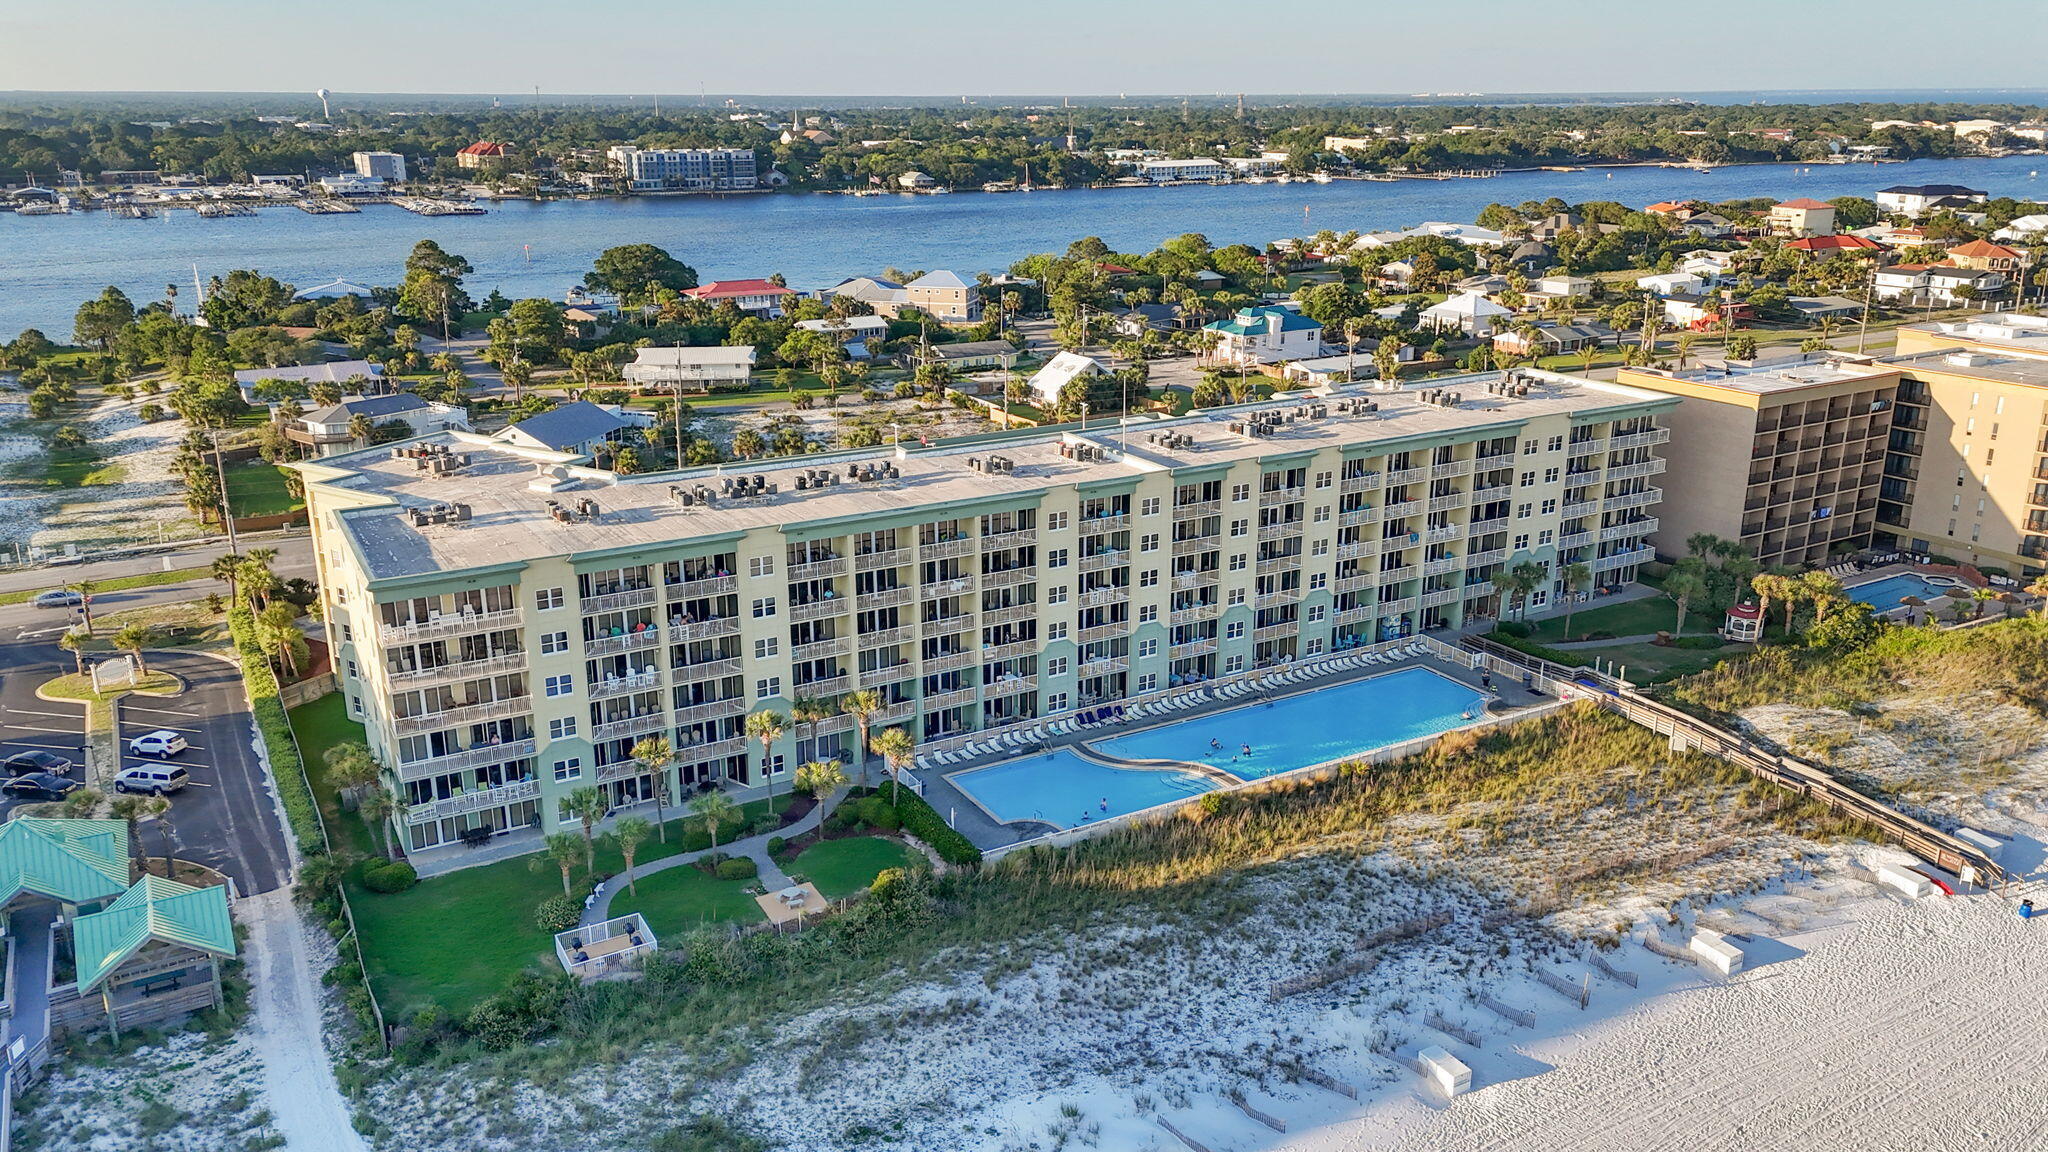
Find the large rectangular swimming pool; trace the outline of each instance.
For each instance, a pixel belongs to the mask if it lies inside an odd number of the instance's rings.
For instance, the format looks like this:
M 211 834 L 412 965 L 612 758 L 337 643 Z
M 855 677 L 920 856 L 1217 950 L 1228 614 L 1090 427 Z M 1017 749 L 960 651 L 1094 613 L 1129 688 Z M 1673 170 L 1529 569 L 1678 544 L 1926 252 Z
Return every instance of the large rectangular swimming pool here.
M 1331 761 L 1455 728 L 1483 716 L 1485 699 L 1478 690 L 1423 667 L 1411 667 L 1358 681 L 1312 690 L 1265 704 L 1255 704 L 1092 743 L 1091 747 L 1121 759 L 1204 762 L 1245 779 L 1260 778 Z
M 1140 811 L 1219 787 L 1216 780 L 1187 769 L 1125 769 L 1094 762 L 1064 748 L 951 775 L 949 781 L 1001 822 L 1035 820 L 1065 828 Z
M 1902 608 L 1901 601 L 1909 595 L 1926 602 L 1948 595 L 1950 591 L 1966 591 L 1960 588 L 1937 584 L 1917 574 L 1902 573 L 1844 589 L 1848 596 L 1871 607 L 1876 612 L 1883 613 Z

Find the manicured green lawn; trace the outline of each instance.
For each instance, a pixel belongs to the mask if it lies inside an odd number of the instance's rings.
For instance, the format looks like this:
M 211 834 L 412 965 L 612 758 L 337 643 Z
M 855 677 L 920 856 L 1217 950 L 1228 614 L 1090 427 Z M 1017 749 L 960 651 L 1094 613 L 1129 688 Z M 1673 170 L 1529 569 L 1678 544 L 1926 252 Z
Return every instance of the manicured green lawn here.
M 535 963 L 553 964 L 551 937 L 536 925 L 534 913 L 539 902 L 562 892 L 557 870 L 532 871 L 523 857 L 424 880 L 407 892 L 382 896 L 352 885 L 350 897 L 369 974 L 385 1011 L 401 1017 L 427 1004 L 439 1004 L 453 1012 L 464 1012 L 503 987 L 509 976 Z
M 1604 606 L 1595 605 L 1578 611 L 1571 618 L 1571 637 L 1583 637 L 1592 633 L 1603 633 L 1616 637 L 1648 634 L 1674 628 L 1677 620 L 1676 603 L 1660 595 Z M 1562 614 L 1531 623 L 1534 629 L 1532 638 L 1545 643 L 1566 639 L 1566 617 Z M 1711 632 L 1715 622 L 1705 613 L 1695 611 L 1688 614 L 1687 634 Z
M 1589 658 L 1597 657 L 1615 666 L 1625 667 L 1627 677 L 1631 682 L 1661 681 L 1702 671 L 1725 659 L 1739 658 L 1752 650 L 1748 645 L 1729 645 L 1717 650 L 1698 650 L 1662 647 L 1647 643 L 1577 648 L 1574 655 Z
M 807 849 L 798 856 L 789 870 L 806 876 L 828 900 L 839 900 L 869 886 L 880 872 L 889 868 L 909 867 L 922 858 L 900 842 L 878 837 L 854 837 L 823 841 Z
M 330 839 L 338 850 L 366 856 L 376 850 L 375 841 L 367 826 L 351 812 L 342 812 L 338 790 L 326 779 L 324 757 L 327 750 L 338 744 L 365 739 L 362 724 L 347 717 L 345 695 L 336 691 L 288 712 L 297 737 L 314 794 L 326 822 Z M 362 898 L 379 899 L 372 895 Z
M 744 891 L 748 882 L 719 880 L 691 866 L 680 866 L 642 878 L 637 885 L 637 894 L 621 890 L 614 897 L 610 908 L 614 916 L 633 911 L 641 912 L 659 940 L 670 941 L 695 928 L 712 923 L 756 923 L 766 919 L 755 899 Z
M 226 470 L 229 506 L 237 517 L 269 516 L 291 512 L 303 507 L 303 500 L 290 494 L 286 486 L 286 474 L 284 470 L 259 459 L 236 465 Z

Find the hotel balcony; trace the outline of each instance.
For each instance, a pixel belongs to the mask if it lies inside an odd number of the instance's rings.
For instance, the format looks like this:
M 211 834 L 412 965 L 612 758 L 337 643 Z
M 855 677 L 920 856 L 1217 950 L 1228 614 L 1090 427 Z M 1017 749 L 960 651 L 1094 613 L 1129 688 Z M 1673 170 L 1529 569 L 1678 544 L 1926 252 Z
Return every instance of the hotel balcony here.
M 465 705 L 439 711 L 399 717 L 393 719 L 393 729 L 401 735 L 431 731 L 468 724 L 525 715 L 531 710 L 531 695 L 520 696 Z
M 533 757 L 538 749 L 536 739 L 530 738 L 494 744 L 479 745 L 444 755 L 401 763 L 395 769 L 401 781 L 410 781 L 451 772 L 506 763 Z
M 661 683 L 659 675 L 641 672 L 628 675 L 610 675 L 587 685 L 587 697 L 594 701 L 659 688 Z
M 586 614 L 647 606 L 657 603 L 661 593 L 653 585 L 644 587 L 624 590 L 581 598 L 578 603 L 581 613 Z
M 458 681 L 523 669 L 526 665 L 526 654 L 521 650 L 474 660 L 460 661 L 428 667 L 387 673 L 387 678 L 393 687 L 411 688 L 432 684 Z
M 538 798 L 540 790 L 537 781 L 528 780 L 487 788 L 480 788 L 457 795 L 420 804 L 405 806 L 404 821 L 408 826 L 415 826 Z
M 493 612 L 476 613 L 467 611 L 455 614 L 430 613 L 427 620 L 405 624 L 380 626 L 380 635 L 387 644 L 434 640 L 493 630 L 519 628 L 522 623 L 522 611 L 516 608 Z

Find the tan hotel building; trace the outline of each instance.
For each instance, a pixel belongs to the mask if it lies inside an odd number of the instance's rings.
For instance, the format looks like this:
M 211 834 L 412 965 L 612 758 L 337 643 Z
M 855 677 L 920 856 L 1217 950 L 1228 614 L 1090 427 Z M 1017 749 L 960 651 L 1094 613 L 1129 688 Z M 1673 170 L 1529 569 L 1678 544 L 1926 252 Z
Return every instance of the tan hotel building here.
M 754 790 L 814 756 L 854 757 L 853 721 L 838 714 L 811 726 L 793 721 L 767 755 L 744 735 L 747 713 L 872 688 L 884 702 L 876 726 L 903 725 L 919 740 L 1000 729 L 1135 695 L 1495 614 L 1492 574 L 1512 563 L 1587 564 L 1602 584 L 1626 584 L 1651 553 L 1671 398 L 1622 386 L 1525 371 L 1511 389 L 1489 374 L 1388 391 L 1351 387 L 1118 427 L 1020 432 L 643 476 L 617 476 L 572 457 L 453 431 L 303 464 L 325 616 L 342 692 L 405 807 L 395 824 L 413 853 L 439 854 L 466 835 L 508 834 L 537 847 L 539 833 L 568 829 L 558 805 L 571 790 L 594 784 L 621 808 L 724 783 Z M 630 758 L 635 741 L 665 735 L 677 754 L 659 782 Z M 1554 580 L 1531 598 L 1538 611 L 1560 590 Z
M 1665 451 L 1670 470 L 1670 494 L 1659 513 L 1660 528 L 1650 539 L 1662 556 L 1686 556 L 1688 537 L 1703 532 L 1742 542 L 1763 565 L 1802 567 L 1824 563 L 1830 553 L 1868 544 L 1876 525 L 1879 493 L 1899 376 L 1898 368 L 1862 359 L 1814 354 L 1797 360 L 1749 367 L 1740 364 L 1677 371 L 1622 368 L 1618 383 L 1679 398 L 1678 408 L 1665 417 L 1672 439 Z

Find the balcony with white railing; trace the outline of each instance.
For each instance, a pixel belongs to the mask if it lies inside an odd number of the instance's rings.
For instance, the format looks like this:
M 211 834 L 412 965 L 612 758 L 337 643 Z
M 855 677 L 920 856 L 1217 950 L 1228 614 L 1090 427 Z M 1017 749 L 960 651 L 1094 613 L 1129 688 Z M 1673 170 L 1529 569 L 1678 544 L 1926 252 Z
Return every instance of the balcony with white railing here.
M 1411 596 L 1398 599 L 1380 602 L 1377 606 L 1377 614 L 1383 618 L 1406 612 L 1414 611 L 1419 605 L 1419 597 Z
M 789 619 L 793 622 L 802 623 L 843 615 L 851 609 L 852 598 L 836 596 L 788 606 Z
M 1385 475 L 1385 483 L 1390 486 L 1395 485 L 1426 482 L 1430 476 L 1430 469 L 1426 466 L 1389 471 Z
M 749 739 L 743 736 L 737 736 L 714 741 L 707 741 L 695 744 L 679 744 L 674 749 L 675 759 L 681 763 L 694 763 L 746 754 L 749 750 Z
M 743 661 L 737 656 L 693 663 L 671 668 L 670 677 L 678 684 L 710 680 L 740 674 Z
M 799 644 L 793 644 L 790 649 L 790 655 L 793 660 L 803 661 L 848 655 L 851 646 L 849 639 L 843 635 Z
M 1169 658 L 1175 660 L 1186 659 L 1215 653 L 1218 649 L 1218 642 L 1216 638 L 1210 637 L 1169 646 Z
M 1037 578 L 1037 568 L 1033 566 L 1023 566 L 995 572 L 984 572 L 980 577 L 980 584 L 985 589 L 992 589 L 1015 586 L 1026 583 L 1034 582 Z
M 1077 515 L 1075 519 L 1075 530 L 1084 536 L 1119 531 L 1127 531 L 1132 523 L 1128 513 L 1111 513 L 1092 517 Z
M 1382 486 L 1384 479 L 1382 472 L 1372 471 L 1359 476 L 1345 476 L 1340 479 L 1339 488 L 1340 493 L 1353 493 L 1374 490 Z
M 716 720 L 741 715 L 747 711 L 748 701 L 745 696 L 736 696 L 680 707 L 674 710 L 673 717 L 676 724 L 681 725 Z
M 533 757 L 537 750 L 537 741 L 530 737 L 520 740 L 480 745 L 443 755 L 400 763 L 395 771 L 403 782 L 446 773 L 512 762 Z
M 1287 638 L 1298 634 L 1300 626 L 1298 621 L 1285 621 L 1258 627 L 1253 630 L 1254 639 L 1261 642 Z
M 1594 515 L 1598 511 L 1599 503 L 1597 498 L 1591 501 L 1573 502 L 1566 502 L 1561 505 L 1560 512 L 1562 518 L 1568 520 Z
M 1090 556 L 1081 556 L 1074 562 L 1077 570 L 1084 573 L 1102 571 L 1130 564 L 1132 553 L 1126 550 L 1110 550 Z M 987 583 L 986 576 L 983 583 Z
M 978 651 L 963 651 L 923 657 L 920 662 L 921 670 L 927 674 L 935 674 L 962 669 L 980 663 L 983 655 Z
M 1610 497 L 1605 500 L 1604 507 L 1611 510 L 1646 506 L 1660 502 L 1662 498 L 1661 488 L 1650 488 L 1641 492 L 1631 493 Z
M 737 576 L 725 575 L 688 578 L 666 585 L 666 597 L 670 602 L 699 597 L 709 597 L 734 594 L 737 590 Z
M 1220 515 L 1223 503 L 1219 500 L 1208 500 L 1176 505 L 1172 510 L 1174 520 L 1194 520 L 1215 515 Z
M 659 675 L 639 672 L 628 675 L 609 675 L 588 685 L 587 692 L 589 699 L 594 701 L 659 688 L 661 683 Z
M 1401 501 L 1387 504 L 1382 510 L 1383 517 L 1389 519 L 1421 514 L 1425 507 L 1423 500 L 1418 500 Z
M 1471 502 L 1478 503 L 1506 499 L 1513 493 L 1514 485 L 1507 483 L 1473 488 L 1467 495 Z
M 1609 542 L 1620 539 L 1645 536 L 1658 530 L 1659 520 L 1655 517 L 1647 517 L 1639 520 L 1610 526 L 1600 530 L 1599 535 L 1600 542 Z
M 1464 567 L 1465 559 L 1458 557 L 1446 557 L 1423 562 L 1421 567 L 1422 573 L 1425 577 L 1446 574 L 1457 571 Z
M 978 699 L 979 689 L 972 686 L 952 690 L 924 695 L 922 705 L 925 711 L 930 712 L 971 704 Z
M 914 586 L 905 585 L 899 587 L 857 594 L 856 598 L 860 612 L 877 611 L 885 608 L 906 606 L 914 603 L 918 594 Z
M 394 730 L 401 734 L 425 732 L 451 727 L 525 715 L 531 710 L 530 694 L 507 698 L 463 705 L 438 711 L 398 717 L 393 720 Z
M 1338 559 L 1355 559 L 1377 555 L 1380 550 L 1379 541 L 1356 541 L 1336 545 L 1335 552 Z
M 1571 549 L 1589 545 L 1595 541 L 1595 533 L 1591 531 L 1582 531 L 1564 535 L 1558 538 L 1558 548 L 1563 549 Z
M 976 540 L 970 536 L 957 539 L 934 541 L 920 544 L 918 549 L 920 558 L 928 561 L 964 557 L 977 551 L 979 546 Z
M 1418 598 L 1422 607 L 1438 607 L 1458 602 L 1462 598 L 1463 588 L 1448 588 L 1424 593 Z
M 659 630 L 651 626 L 640 631 L 593 638 L 584 642 L 585 655 L 594 656 L 655 648 L 661 641 Z
M 1468 569 L 1504 561 L 1508 555 L 1508 548 L 1496 548 L 1471 552 L 1465 556 L 1465 564 Z
M 1337 523 L 1341 526 L 1354 526 L 1377 522 L 1382 514 L 1380 509 L 1368 506 L 1349 510 L 1340 510 L 1337 514 Z
M 1129 669 L 1129 660 L 1125 656 L 1104 656 L 1091 660 L 1079 662 L 1077 666 L 1077 676 L 1084 678 L 1102 676 Z
M 1611 481 L 1623 480 L 1660 474 L 1666 471 L 1669 462 L 1660 457 L 1636 463 L 1609 467 L 1606 471 L 1606 478 Z
M 639 588 L 627 589 L 585 597 L 579 600 L 580 611 L 585 614 L 626 609 L 654 605 L 660 597 L 660 590 L 651 585 Z
M 852 686 L 852 676 L 848 673 L 842 673 L 837 675 L 815 679 L 801 684 L 793 684 L 792 691 L 799 696 L 822 697 L 840 695 L 850 690 Z
M 1291 536 L 1301 535 L 1305 531 L 1306 523 L 1303 519 L 1262 525 L 1258 529 L 1256 538 L 1260 541 L 1269 541 Z
M 909 642 L 916 638 L 916 629 L 906 625 L 860 633 L 855 640 L 860 649 L 872 649 L 886 647 Z
M 1175 625 L 1181 625 L 1217 619 L 1221 615 L 1222 605 L 1214 603 L 1210 603 L 1170 610 L 1169 615 L 1169 623 Z
M 1013 676 L 1006 678 L 999 678 L 982 687 L 984 698 L 996 698 L 1012 696 L 1037 690 L 1038 685 L 1036 676 Z
M 1075 634 L 1077 641 L 1083 644 L 1101 642 L 1123 638 L 1129 634 L 1130 626 L 1129 621 L 1121 621 L 1090 627 L 1076 629 Z
M 1468 536 L 1475 537 L 1487 534 L 1506 530 L 1510 522 L 1507 517 L 1498 517 L 1489 519 L 1472 521 L 1466 525 Z
M 1608 441 L 1608 449 L 1618 451 L 1641 447 L 1652 446 L 1669 442 L 1671 435 L 1670 428 L 1657 428 L 1644 432 L 1612 436 Z
M 1358 592 L 1377 587 L 1380 582 L 1376 573 L 1361 573 L 1354 575 L 1336 577 L 1333 583 L 1335 591 L 1340 593 Z
M 1470 500 L 1469 493 L 1451 493 L 1449 494 L 1430 497 L 1427 504 L 1427 511 L 1432 512 L 1460 511 L 1468 507 Z
M 1038 535 L 1036 529 L 1023 529 L 991 534 L 980 538 L 981 549 L 985 552 L 1035 545 Z
M 1006 607 L 987 610 L 981 614 L 981 619 L 984 624 L 992 626 L 1015 623 L 1036 619 L 1039 611 L 1039 606 L 1035 604 L 1016 604 Z M 972 618 L 971 614 L 961 618 L 964 627 L 971 623 Z M 933 625 L 927 625 L 924 632 L 929 636 L 935 632 Z M 938 629 L 935 631 L 947 631 L 951 629 Z
M 1452 524 L 1427 528 L 1424 535 L 1426 542 L 1431 544 L 1452 542 L 1463 539 L 1467 533 L 1466 525 Z
M 418 687 L 428 684 L 452 682 L 520 670 L 526 666 L 526 654 L 522 651 L 513 651 L 474 660 L 464 660 L 428 667 L 388 673 L 388 678 L 393 687 Z
M 1195 554 L 1220 548 L 1223 537 L 1220 532 L 1200 536 L 1173 540 L 1170 553 L 1175 557 Z
M 1476 462 L 1471 459 L 1461 459 L 1443 463 L 1431 464 L 1429 472 L 1431 480 L 1462 477 L 1471 474 L 1474 470 Z
M 591 729 L 593 740 L 604 741 L 651 735 L 662 731 L 668 727 L 668 716 L 664 710 L 653 710 L 644 714 L 595 724 Z
M 720 638 L 739 635 L 740 627 L 739 617 L 734 616 L 686 623 L 676 622 L 681 618 L 672 618 L 668 630 L 671 642 L 682 642 Z
M 856 553 L 854 557 L 854 566 L 857 571 L 870 571 L 898 567 L 912 563 L 915 559 L 913 550 L 905 547 L 864 553 Z
M 387 644 L 404 643 L 441 639 L 483 631 L 519 628 L 522 622 L 522 611 L 515 608 L 493 612 L 430 613 L 425 620 L 402 624 L 381 626 L 380 635 Z
M 1301 588 L 1291 588 L 1259 593 L 1252 597 L 1252 604 L 1255 609 L 1266 609 L 1299 602 L 1303 593 Z
M 884 707 L 873 719 L 873 724 L 884 726 L 905 721 L 916 715 L 919 706 L 915 700 L 904 700 Z
M 461 794 L 424 803 L 405 806 L 404 820 L 408 827 L 501 807 L 539 797 L 538 781 L 529 780 L 504 784 L 496 787 L 474 789 Z
M 1402 583 L 1419 577 L 1420 571 L 1417 565 L 1410 564 L 1392 568 L 1384 568 L 1378 574 L 1379 582 L 1383 585 Z
M 1614 570 L 1634 564 L 1642 563 L 1654 559 L 1656 549 L 1645 546 L 1605 557 L 1597 557 L 1587 563 L 1595 573 Z
M 1092 607 L 1113 604 L 1129 599 L 1132 590 L 1127 586 L 1111 586 L 1078 593 L 1075 597 L 1076 604 L 1080 607 Z
M 1260 493 L 1260 504 L 1268 506 L 1300 502 L 1304 500 L 1308 491 L 1305 485 L 1262 489 Z
M 829 579 L 845 575 L 848 569 L 848 559 L 843 556 L 828 558 L 789 564 L 786 578 L 794 583 L 816 579 Z

